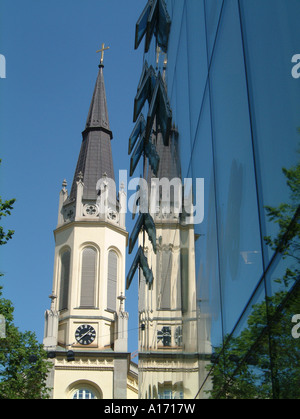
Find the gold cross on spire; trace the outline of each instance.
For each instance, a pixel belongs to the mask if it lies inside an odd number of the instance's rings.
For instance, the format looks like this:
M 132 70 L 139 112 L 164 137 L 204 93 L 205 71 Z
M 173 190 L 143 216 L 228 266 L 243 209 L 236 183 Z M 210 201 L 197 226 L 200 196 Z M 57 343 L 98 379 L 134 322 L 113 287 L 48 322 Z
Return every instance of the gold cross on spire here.
M 101 65 L 103 65 L 104 57 L 104 51 L 109 49 L 111 47 L 105 47 L 105 45 L 103 42 L 102 47 L 100 50 L 96 51 L 97 53 L 101 52 L 100 66 Z

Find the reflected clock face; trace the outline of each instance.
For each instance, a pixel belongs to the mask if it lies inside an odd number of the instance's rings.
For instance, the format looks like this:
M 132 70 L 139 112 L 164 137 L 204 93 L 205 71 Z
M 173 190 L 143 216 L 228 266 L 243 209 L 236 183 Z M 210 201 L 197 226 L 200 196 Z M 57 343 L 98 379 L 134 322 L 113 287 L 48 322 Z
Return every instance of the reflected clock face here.
M 163 327 L 161 331 L 157 331 L 157 342 L 163 344 L 163 346 L 171 346 L 171 328 L 169 327 Z
M 89 345 L 94 342 L 94 341 L 96 337 L 96 332 L 94 328 L 92 326 L 88 325 L 82 325 L 78 327 L 75 333 L 75 337 L 77 342 L 82 345 Z

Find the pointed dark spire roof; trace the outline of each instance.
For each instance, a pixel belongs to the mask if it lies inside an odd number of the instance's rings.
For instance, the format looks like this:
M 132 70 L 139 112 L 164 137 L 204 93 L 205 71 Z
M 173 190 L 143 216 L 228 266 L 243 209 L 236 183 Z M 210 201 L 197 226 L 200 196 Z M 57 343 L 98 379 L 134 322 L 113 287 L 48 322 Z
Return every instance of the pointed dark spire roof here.
M 177 131 L 174 127 L 169 138 L 169 144 L 165 147 L 161 132 L 159 132 L 153 136 L 153 143 L 155 144 L 156 150 L 160 158 L 159 168 L 157 175 L 154 175 L 152 171 L 149 165 L 148 178 L 148 182 L 151 182 L 151 178 L 154 177 L 159 179 L 166 178 L 170 180 L 177 178 L 181 178 L 181 167 L 179 155 L 178 144 L 178 136 Z
M 99 64 L 99 71 L 94 91 L 89 111 L 86 124 L 86 129 L 93 128 L 100 128 L 106 131 L 110 134 L 112 139 L 112 133 L 110 130 L 108 114 L 107 107 L 106 94 L 104 81 L 103 70 L 103 64 Z
M 100 64 L 98 75 L 88 115 L 85 129 L 82 134 L 83 138 L 80 152 L 71 190 L 68 202 L 76 200 L 77 190 L 77 182 L 79 173 L 82 172 L 84 185 L 83 196 L 84 200 L 97 200 L 96 185 L 98 180 L 102 178 L 105 172 L 108 178 L 114 179 L 114 173 L 111 146 L 112 133 L 110 129 L 108 114 L 105 88 L 103 72 L 103 64 Z

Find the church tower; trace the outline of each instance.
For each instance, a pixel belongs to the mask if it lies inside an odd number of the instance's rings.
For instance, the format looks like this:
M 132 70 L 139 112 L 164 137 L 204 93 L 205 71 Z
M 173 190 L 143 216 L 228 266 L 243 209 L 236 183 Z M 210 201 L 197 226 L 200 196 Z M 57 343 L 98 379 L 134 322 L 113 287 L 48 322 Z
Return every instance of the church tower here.
M 197 352 L 197 318 L 196 295 L 195 260 L 195 240 L 194 227 L 192 223 L 186 224 L 182 213 L 177 211 L 181 192 L 181 177 L 179 160 L 177 148 L 177 132 L 173 130 L 169 140 L 169 146 L 164 146 L 161 132 L 153 130 L 153 136 L 152 141 L 155 146 L 161 162 L 156 178 L 152 174 L 147 178 L 151 189 L 152 198 L 158 192 L 157 207 L 151 215 L 155 224 L 156 238 L 156 252 L 147 235 L 140 235 L 140 244 L 143 249 L 154 278 L 152 284 L 148 284 L 141 269 L 139 279 L 139 320 L 140 324 L 139 343 L 139 390 L 141 398 L 186 399 L 193 398 L 199 388 L 199 358 Z
M 139 196 L 139 211 L 144 213 L 147 208 L 150 214 L 144 215 L 144 223 L 140 229 L 141 214 L 129 239 L 129 251 L 133 247 L 137 233 L 139 231 L 139 250 L 127 278 L 127 289 L 133 278 L 133 273 L 139 268 L 139 397 L 143 399 L 191 399 L 200 396 L 200 382 L 205 373 L 211 352 L 208 319 L 200 313 L 197 307 L 195 250 L 195 243 L 198 237 L 195 233 L 194 223 L 193 190 L 183 181 L 178 148 L 179 133 L 174 124 L 169 128 L 168 137 L 164 131 L 163 107 L 161 100 L 157 110 L 147 143 L 143 165 L 144 178 L 140 181 Z M 146 64 L 139 86 L 144 86 L 151 77 L 160 89 L 161 98 L 167 95 L 165 72 L 167 61 L 165 57 L 163 73 L 156 74 L 153 67 Z M 130 144 L 137 134 L 145 141 L 147 129 L 137 128 L 141 125 L 139 120 L 130 138 Z M 136 103 L 138 103 L 143 87 L 137 90 Z M 136 158 L 138 144 L 131 158 L 132 164 Z M 146 194 L 140 190 L 147 191 L 148 200 L 144 198 Z
M 59 197 L 58 224 L 54 232 L 55 240 L 55 253 L 53 287 L 51 297 L 51 308 L 45 312 L 45 329 L 44 346 L 53 362 L 53 368 L 49 378 L 49 387 L 53 388 L 51 396 L 55 399 L 97 398 L 114 399 L 137 398 L 137 373 L 127 348 L 128 314 L 125 310 L 125 261 L 128 236 L 125 224 L 125 216 L 126 196 L 122 187 L 117 195 L 111 147 L 112 133 L 109 122 L 103 71 L 103 48 L 99 70 L 85 128 L 82 134 L 82 144 L 72 185 L 69 194 L 64 180 Z

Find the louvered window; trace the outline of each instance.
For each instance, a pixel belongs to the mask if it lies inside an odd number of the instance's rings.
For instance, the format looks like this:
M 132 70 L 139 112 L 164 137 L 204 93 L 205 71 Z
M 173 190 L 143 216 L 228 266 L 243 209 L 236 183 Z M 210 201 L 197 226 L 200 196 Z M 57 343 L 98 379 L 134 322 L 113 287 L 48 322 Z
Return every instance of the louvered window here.
M 69 309 L 68 308 L 68 300 L 69 288 L 70 266 L 70 251 L 65 251 L 61 256 L 61 264 L 60 285 L 60 289 L 59 306 L 59 310 Z
M 113 251 L 110 251 L 108 257 L 108 271 L 107 292 L 107 308 L 110 310 L 116 311 L 117 295 L 117 289 L 118 267 L 118 258 L 117 254 Z
M 139 288 L 138 299 L 139 311 L 140 313 L 144 311 L 146 306 L 145 307 L 146 289 L 146 282 L 145 278 L 141 269 L 140 268 L 139 275 Z
M 159 309 L 171 309 L 171 289 L 172 267 L 172 252 L 164 250 L 161 252 L 159 252 L 157 260 L 157 270 L 158 286 L 157 291 L 158 295 L 158 301 L 160 302 Z
M 82 255 L 81 281 L 80 307 L 91 308 L 95 306 L 95 295 L 96 273 L 96 260 L 97 252 L 93 247 L 88 247 L 83 250 Z

